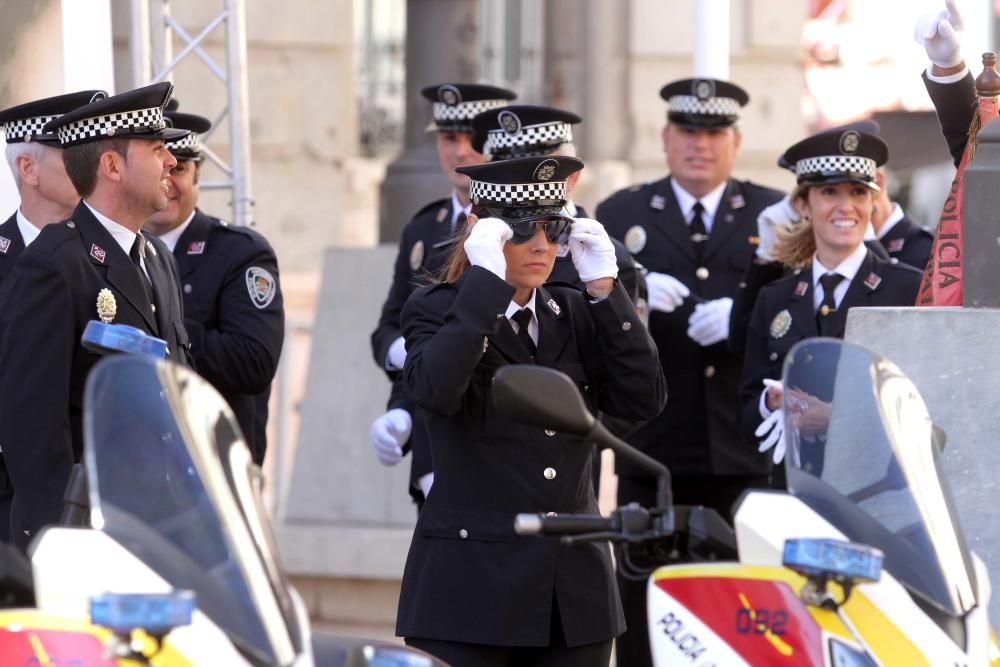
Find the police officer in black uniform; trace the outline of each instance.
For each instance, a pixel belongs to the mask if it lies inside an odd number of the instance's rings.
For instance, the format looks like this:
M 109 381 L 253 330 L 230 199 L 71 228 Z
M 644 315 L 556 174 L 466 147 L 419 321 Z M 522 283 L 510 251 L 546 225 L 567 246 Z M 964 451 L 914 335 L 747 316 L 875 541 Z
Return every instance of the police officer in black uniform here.
M 878 136 L 854 130 L 834 130 L 811 136 L 788 149 L 783 158 L 794 167 L 798 184 L 794 197 L 803 222 L 781 231 L 771 253 L 783 264 L 799 269 L 793 274 L 780 278 L 762 289 L 756 301 L 748 331 L 741 391 L 743 424 L 749 450 L 758 440 L 761 453 L 773 448 L 772 459 L 777 464 L 784 456 L 783 417 L 781 410 L 781 367 L 786 353 L 797 341 L 816 336 L 843 338 L 849 308 L 857 306 L 909 306 L 915 303 L 922 272 L 908 265 L 879 258 L 862 242 L 872 212 L 873 192 L 877 191 L 876 169 L 888 160 L 888 148 Z M 783 476 L 776 471 L 776 486 L 783 486 Z
M 879 169 L 876 174 L 876 182 L 880 190 L 874 194 L 874 207 L 872 223 L 878 241 L 891 259 L 907 264 L 921 270 L 925 268 L 931 253 L 935 235 L 923 227 L 916 224 L 906 213 L 898 203 L 891 200 L 888 194 L 886 176 L 883 169 Z
M 189 345 L 182 317 L 182 304 L 176 266 L 163 243 L 139 232 L 146 217 L 167 206 L 167 174 L 176 163 L 163 141 L 182 138 L 188 132 L 169 128 L 162 113 L 173 86 L 163 82 L 88 104 L 46 123 L 42 132 L 58 134 L 67 174 L 82 199 L 67 221 L 46 226 L 35 241 L 22 252 L 0 288 L 0 441 L 15 493 L 11 513 L 12 542 L 24 549 L 37 529 L 58 520 L 71 466 L 80 459 L 82 448 L 82 396 L 87 373 L 100 357 L 81 346 L 80 337 L 87 323 L 97 319 L 134 326 L 167 342 L 170 359 L 186 364 Z
M 57 135 L 42 133 L 42 127 L 50 120 L 87 103 L 107 96 L 104 91 L 90 90 L 41 99 L 0 111 L 0 123 L 3 127 L 7 145 L 7 158 L 20 198 L 20 205 L 16 212 L 0 226 L 0 284 L 9 272 L 22 250 L 34 240 L 44 226 L 68 219 L 79 200 L 79 196 L 65 172 L 62 157 L 62 150 Z M 9 521 L 13 491 L 2 455 L 0 455 L 0 541 L 10 541 Z
M 277 261 L 273 250 L 262 234 L 245 227 L 233 226 L 198 209 L 199 179 L 203 154 L 200 137 L 211 129 L 211 121 L 201 116 L 170 110 L 165 114 L 175 127 L 190 131 L 186 137 L 166 144 L 178 162 L 170 173 L 167 208 L 153 215 L 145 224 L 145 229 L 159 237 L 173 254 L 177 263 L 183 292 L 185 324 L 192 345 L 191 350 L 196 368 L 223 396 L 233 409 L 255 463 L 262 465 L 266 449 L 266 409 L 270 386 L 277 369 L 284 337 L 284 316 Z
M 435 132 L 437 152 L 441 169 L 454 188 L 450 197 L 427 204 L 403 228 L 391 286 L 377 326 L 370 339 L 376 364 L 387 373 L 393 385 L 386 412 L 372 423 L 371 442 L 376 456 L 383 465 L 397 465 L 406 451 L 412 451 L 409 492 L 419 506 L 433 481 L 432 467 L 421 415 L 415 412 L 412 402 L 398 383 L 398 375 L 407 357 L 399 321 L 404 302 L 417 286 L 431 282 L 441 269 L 453 242 L 453 237 L 462 227 L 470 206 L 468 177 L 455 171 L 456 167 L 480 164 L 484 157 L 471 146 L 473 118 L 484 111 L 504 106 L 516 96 L 512 91 L 483 84 L 448 83 L 424 88 L 421 94 L 433 104 L 433 119 L 427 130 Z
M 660 93 L 670 106 L 662 137 L 671 174 L 663 179 L 617 192 L 598 206 L 597 217 L 614 237 L 622 240 L 637 260 L 648 269 L 649 330 L 657 344 L 671 396 L 663 413 L 630 436 L 630 442 L 671 468 L 676 502 L 714 507 L 726 518 L 733 502 L 746 487 L 767 485 L 767 470 L 745 446 L 738 431 L 740 360 L 726 348 L 731 303 L 754 252 L 757 234 L 756 219 L 762 209 L 780 199 L 783 193 L 729 176 L 741 141 L 736 125 L 741 108 L 750 100 L 748 94 L 736 84 L 712 79 L 688 79 L 667 84 Z M 650 664 L 645 615 L 645 584 L 619 580 L 630 630 L 619 639 L 616 651 L 619 666 Z M 616 461 L 619 505 L 634 501 L 648 506 L 654 501 L 656 481 L 626 461 Z
M 608 665 L 612 638 L 624 628 L 607 544 L 563 545 L 555 537 L 517 538 L 512 521 L 518 512 L 594 512 L 598 505 L 589 481 L 591 456 L 582 439 L 516 423 L 498 415 L 492 406 L 492 380 L 497 369 L 510 363 L 533 363 L 561 370 L 577 381 L 589 408 L 633 420 L 649 419 L 662 409 L 666 389 L 654 345 L 623 289 L 614 280 L 617 270 L 613 247 L 602 225 L 592 220 L 563 218 L 566 178 L 583 164 L 569 157 L 528 157 L 463 168 L 472 178 L 472 228 L 449 262 L 448 281 L 417 290 L 407 302 L 401 320 L 409 352 L 403 373 L 407 391 L 426 416 L 435 470 L 435 483 L 419 515 L 403 577 L 396 631 L 409 643 L 456 665 L 508 666 L 521 665 Z M 555 260 L 557 246 L 567 235 L 574 265 L 587 289 L 545 284 Z

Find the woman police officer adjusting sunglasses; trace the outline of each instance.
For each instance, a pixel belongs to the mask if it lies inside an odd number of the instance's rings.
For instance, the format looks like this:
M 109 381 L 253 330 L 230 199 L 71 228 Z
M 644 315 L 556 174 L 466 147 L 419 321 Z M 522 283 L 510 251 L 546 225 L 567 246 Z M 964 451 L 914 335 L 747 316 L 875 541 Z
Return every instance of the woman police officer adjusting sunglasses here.
M 659 413 L 667 396 L 655 346 L 617 278 L 614 249 L 602 225 L 593 220 L 564 217 L 565 179 L 584 165 L 575 158 L 540 156 L 459 168 L 470 177 L 473 208 L 463 240 L 455 246 L 442 282 L 415 290 L 403 309 L 401 322 L 408 354 L 402 377 L 407 391 L 426 416 L 436 479 L 419 516 L 404 571 L 396 631 L 409 643 L 454 664 L 498 665 L 547 664 L 608 665 L 612 639 L 625 629 L 609 551 L 606 545 L 565 546 L 550 537 L 517 538 L 512 525 L 518 512 L 598 512 L 591 480 L 591 444 L 579 438 L 515 423 L 496 414 L 492 404 L 492 378 L 504 364 L 536 364 L 558 369 L 575 380 L 590 409 L 626 419 L 647 420 Z M 545 286 L 560 243 L 566 241 L 585 290 L 557 283 Z

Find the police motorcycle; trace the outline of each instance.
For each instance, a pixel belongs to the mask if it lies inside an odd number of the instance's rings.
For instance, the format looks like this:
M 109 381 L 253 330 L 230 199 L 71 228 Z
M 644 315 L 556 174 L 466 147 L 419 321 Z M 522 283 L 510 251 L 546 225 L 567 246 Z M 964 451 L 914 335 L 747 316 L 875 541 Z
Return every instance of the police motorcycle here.
M 30 546 L 30 563 L 10 545 L 0 545 L 0 665 L 99 667 L 152 665 L 163 667 L 211 666 L 300 667 L 324 666 L 433 667 L 443 664 L 409 647 L 334 636 L 311 630 L 305 606 L 283 574 L 261 495 L 262 475 L 252 461 L 233 414 L 218 392 L 194 372 L 163 360 L 167 344 L 130 327 L 92 322 L 83 336 L 84 345 L 98 352 L 130 352 L 107 356 L 94 367 L 86 382 L 84 422 L 86 483 L 70 482 L 63 525 L 43 529 Z M 72 496 L 85 488 L 87 511 L 81 512 Z M 86 525 L 73 525 L 75 518 L 84 517 Z
M 659 479 L 656 507 L 623 506 L 608 516 L 519 514 L 514 528 L 523 535 L 559 535 L 565 544 L 610 539 L 616 546 L 616 555 L 625 573 L 648 576 L 648 627 L 654 665 L 820 665 L 854 667 L 901 665 L 1000 665 L 1000 647 L 987 617 L 991 588 L 984 562 L 969 550 L 957 521 L 949 489 L 936 464 L 945 444 L 914 384 L 890 361 L 863 348 L 834 339 L 818 338 L 800 342 L 787 356 L 783 372 L 788 491 L 750 490 L 737 501 L 733 531 L 714 510 L 671 504 L 668 469 L 613 436 L 590 415 L 571 380 L 550 369 L 517 365 L 500 369 L 494 383 L 497 409 L 514 420 L 582 435 L 644 466 Z

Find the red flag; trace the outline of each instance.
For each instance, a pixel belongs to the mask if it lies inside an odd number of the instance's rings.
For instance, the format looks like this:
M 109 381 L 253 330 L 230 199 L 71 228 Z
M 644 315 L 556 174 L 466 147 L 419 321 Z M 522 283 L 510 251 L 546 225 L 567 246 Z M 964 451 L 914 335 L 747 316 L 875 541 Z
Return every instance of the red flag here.
M 961 306 L 963 301 L 962 286 L 964 259 L 962 235 L 963 227 L 963 198 L 965 169 L 975 156 L 975 132 L 970 131 L 970 139 L 964 151 L 938 223 L 932 251 L 925 270 L 915 306 Z M 998 99 L 994 97 L 979 97 L 977 124 L 975 119 L 972 125 L 980 129 L 998 117 Z

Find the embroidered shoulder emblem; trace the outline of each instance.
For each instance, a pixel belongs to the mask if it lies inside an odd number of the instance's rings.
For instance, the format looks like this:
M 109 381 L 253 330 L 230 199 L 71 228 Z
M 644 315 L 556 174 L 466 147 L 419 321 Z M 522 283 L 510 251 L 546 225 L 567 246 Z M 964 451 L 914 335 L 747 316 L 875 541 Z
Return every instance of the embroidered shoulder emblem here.
M 251 301 L 256 308 L 262 309 L 267 307 L 273 301 L 277 288 L 277 282 L 273 275 L 268 271 L 260 267 L 252 266 L 246 270 L 246 282 Z
M 103 264 L 106 258 L 106 251 L 102 248 L 96 244 L 92 244 L 90 251 L 90 256 L 97 261 Z
M 7 253 L 11 244 L 11 240 L 5 237 L 0 236 L 0 253 L 5 254 Z
M 188 255 L 200 255 L 204 254 L 205 246 L 205 241 L 199 241 L 195 242 L 190 242 L 186 251 Z

